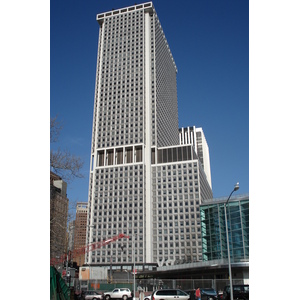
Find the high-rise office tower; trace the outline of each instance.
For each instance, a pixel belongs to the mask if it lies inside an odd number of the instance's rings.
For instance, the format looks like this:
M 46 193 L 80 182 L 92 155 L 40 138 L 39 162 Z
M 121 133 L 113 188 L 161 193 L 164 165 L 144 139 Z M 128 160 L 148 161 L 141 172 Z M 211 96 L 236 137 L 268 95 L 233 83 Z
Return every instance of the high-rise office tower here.
M 206 175 L 206 177 L 210 185 L 210 187 L 212 187 L 211 178 L 210 159 L 209 152 L 209 148 L 202 128 L 197 128 L 195 126 L 191 127 L 188 127 L 179 129 L 179 135 L 180 145 L 187 144 L 191 144 L 193 145 L 199 159 Z
M 128 235 L 131 239 L 123 239 L 86 254 L 86 263 L 92 265 L 121 265 L 125 268 L 131 268 L 135 259 L 137 269 L 155 264 L 173 263 L 187 260 L 196 261 L 201 260 L 201 237 L 199 205 L 202 199 L 212 199 L 212 191 L 201 164 L 192 145 L 179 145 L 177 94 L 176 79 L 177 69 L 165 36 L 152 2 L 141 4 L 96 15 L 100 26 L 98 47 L 91 154 L 91 164 L 89 190 L 87 244 L 102 241 L 120 233 Z

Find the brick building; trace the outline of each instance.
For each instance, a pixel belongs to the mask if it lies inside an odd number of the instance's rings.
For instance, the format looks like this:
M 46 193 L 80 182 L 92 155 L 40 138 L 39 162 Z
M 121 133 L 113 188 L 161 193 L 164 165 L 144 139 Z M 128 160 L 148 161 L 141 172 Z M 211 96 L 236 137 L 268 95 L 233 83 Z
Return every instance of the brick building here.
M 80 248 L 85 247 L 86 239 L 87 218 L 87 214 L 88 208 L 87 210 L 88 203 L 86 202 L 78 202 L 76 208 L 75 230 L 74 235 L 74 250 Z M 83 254 L 79 256 L 78 256 L 73 259 L 73 261 L 77 262 L 77 266 L 82 266 L 84 263 L 84 254 Z

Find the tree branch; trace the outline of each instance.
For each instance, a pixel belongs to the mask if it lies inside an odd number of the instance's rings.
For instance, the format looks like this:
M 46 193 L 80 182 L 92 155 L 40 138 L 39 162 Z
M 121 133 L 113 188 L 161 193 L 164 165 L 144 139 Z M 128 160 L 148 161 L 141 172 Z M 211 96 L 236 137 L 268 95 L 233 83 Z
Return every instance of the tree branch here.
M 71 181 L 74 177 L 78 178 L 82 178 L 84 177 L 82 173 L 79 172 L 82 168 L 84 163 L 83 162 L 81 158 L 72 154 L 67 150 L 61 151 L 63 150 L 57 149 L 59 150 L 51 150 L 50 153 L 50 165 L 54 172 L 60 176 L 66 181 Z

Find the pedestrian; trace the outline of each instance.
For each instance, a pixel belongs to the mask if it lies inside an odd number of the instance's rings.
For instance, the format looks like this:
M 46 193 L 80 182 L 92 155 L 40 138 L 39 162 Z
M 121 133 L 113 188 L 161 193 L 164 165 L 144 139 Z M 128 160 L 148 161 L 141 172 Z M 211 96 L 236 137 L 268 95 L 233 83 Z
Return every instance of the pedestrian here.
M 201 300 L 201 295 L 200 288 L 198 287 L 195 293 L 196 298 L 197 300 Z

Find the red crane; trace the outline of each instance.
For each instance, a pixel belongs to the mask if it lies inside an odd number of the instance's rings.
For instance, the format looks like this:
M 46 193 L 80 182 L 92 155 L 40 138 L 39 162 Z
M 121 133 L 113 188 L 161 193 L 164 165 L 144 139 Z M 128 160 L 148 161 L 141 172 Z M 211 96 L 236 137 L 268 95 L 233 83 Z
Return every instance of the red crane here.
M 74 250 L 72 253 L 72 256 L 73 258 L 86 253 L 90 251 L 93 251 L 119 239 L 124 238 L 129 238 L 129 236 L 127 236 L 124 234 L 120 233 L 120 234 L 109 239 L 101 241 L 102 242 L 96 242 Z M 63 263 L 66 259 L 67 261 L 67 254 L 63 254 L 62 256 L 58 258 L 54 258 L 50 259 L 50 265 L 57 265 Z M 68 252 L 69 256 L 71 256 L 71 251 Z

